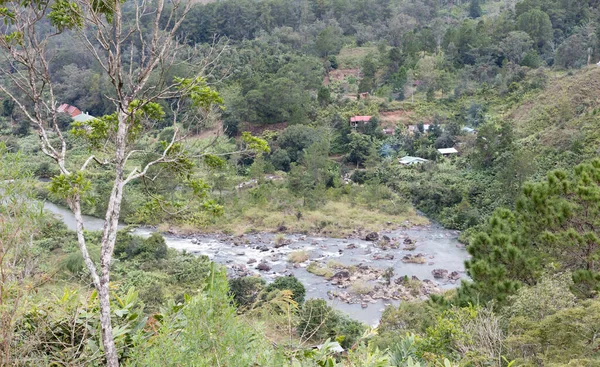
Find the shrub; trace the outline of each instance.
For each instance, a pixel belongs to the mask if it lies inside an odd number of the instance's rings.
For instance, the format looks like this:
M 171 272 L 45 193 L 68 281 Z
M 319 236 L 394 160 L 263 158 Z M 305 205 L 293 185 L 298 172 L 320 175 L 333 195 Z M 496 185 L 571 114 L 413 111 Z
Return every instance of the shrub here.
M 288 261 L 294 263 L 301 263 L 306 261 L 309 259 L 309 255 L 307 251 L 293 251 L 295 252 L 291 252 L 288 256 Z
M 309 299 L 304 304 L 300 312 L 300 319 L 296 329 L 298 334 L 302 339 L 323 340 L 328 338 L 332 338 L 336 336 L 336 328 L 339 321 L 339 315 L 322 299 Z
M 374 288 L 374 285 L 366 282 L 364 281 L 355 281 L 351 286 L 351 290 L 352 292 L 357 294 L 362 295 L 368 294 L 372 292 Z
M 145 239 L 142 245 L 140 250 L 139 255 L 145 256 L 149 258 L 159 259 L 163 259 L 167 257 L 167 252 L 168 248 L 165 240 L 163 236 L 155 231 L 149 238 Z
M 328 267 L 320 267 L 319 263 L 315 262 L 311 262 L 307 268 L 307 271 L 310 273 L 327 278 L 331 278 L 334 274 L 332 270 Z
M 304 285 L 294 276 L 285 276 L 276 278 L 275 281 L 267 286 L 266 291 L 268 294 L 276 290 L 290 290 L 293 295 L 293 300 L 299 304 L 303 303 L 305 298 L 306 292 Z
M 122 259 L 131 259 L 135 257 L 139 257 L 148 260 L 155 259 L 153 260 L 165 259 L 167 256 L 168 247 L 163 237 L 158 233 L 153 233 L 149 238 L 145 239 L 141 237 L 132 235 L 128 233 L 120 233 L 117 239 L 115 246 L 114 254 Z
M 232 296 L 237 306 L 250 306 L 255 302 L 259 294 L 264 290 L 266 282 L 261 277 L 248 276 L 244 277 L 241 277 L 230 279 L 229 284 L 230 293 Z

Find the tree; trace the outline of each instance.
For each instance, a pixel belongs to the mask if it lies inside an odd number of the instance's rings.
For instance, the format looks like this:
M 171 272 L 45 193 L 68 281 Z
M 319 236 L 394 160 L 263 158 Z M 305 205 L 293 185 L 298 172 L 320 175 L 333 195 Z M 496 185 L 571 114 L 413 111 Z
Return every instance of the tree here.
M 123 2 L 100 3 L 88 0 L 76 0 L 72 2 L 56 1 L 49 5 L 41 2 L 26 3 L 10 2 L 3 13 L 4 19 L 10 26 L 10 31 L 0 39 L 0 45 L 12 69 L 0 68 L 5 80 L 0 86 L 0 90 L 9 96 L 39 136 L 42 152 L 56 162 L 61 174 L 53 178 L 50 188 L 53 193 L 62 197 L 73 212 L 77 223 L 77 241 L 92 282 L 98 293 L 100 305 L 101 337 L 107 366 L 114 367 L 119 364 L 111 322 L 110 285 L 111 266 L 125 188 L 127 184 L 146 177 L 158 165 L 169 166 L 199 199 L 204 198 L 207 186 L 191 176 L 192 158 L 205 159 L 212 156 L 205 151 L 190 157 L 184 145 L 186 133 L 179 122 L 185 119 L 187 127 L 202 123 L 205 111 L 222 102 L 218 94 L 207 85 L 204 76 L 207 66 L 216 60 L 211 57 L 206 58 L 188 49 L 186 59 L 178 59 L 179 51 L 187 47 L 176 40 L 176 35 L 191 6 L 190 2 L 173 1 L 168 6 L 161 0 L 155 3 Z M 58 103 L 50 70 L 52 63 L 52 38 L 64 32 L 76 34 L 110 82 L 114 113 L 75 126 L 71 134 L 67 135 L 60 128 L 57 117 Z M 91 259 L 85 234 L 81 206 L 92 185 L 86 175 L 95 164 L 111 171 L 112 181 L 100 243 L 100 260 L 98 265 Z M 162 143 L 160 153 L 152 152 L 150 147 L 135 144 L 143 133 L 165 117 L 163 106 L 157 102 L 170 103 L 174 133 L 172 139 Z M 72 135 L 85 140 L 91 153 L 83 162 L 71 156 L 68 149 Z M 245 134 L 246 148 L 267 150 L 266 142 Z M 141 166 L 130 163 L 131 157 L 151 152 L 155 157 Z M 187 64 L 187 70 L 179 77 L 171 75 L 172 65 Z
M 474 19 L 481 17 L 482 13 L 482 11 L 479 0 L 471 0 L 469 8 L 469 16 Z
M 536 45 L 540 48 L 551 41 L 553 36 L 552 24 L 549 15 L 543 11 L 538 9 L 534 9 L 520 15 L 517 19 L 517 28 L 522 31 L 527 33 L 532 38 Z
M 318 101 L 321 106 L 326 106 L 330 104 L 331 102 L 331 97 L 329 88 L 325 86 L 321 86 L 318 91 L 317 98 Z
M 401 46 L 404 35 L 412 31 L 416 28 L 417 24 L 416 19 L 410 16 L 403 13 L 399 13 L 391 17 L 388 21 L 388 36 L 387 38 L 391 46 L 397 47 Z
M 530 36 L 526 33 L 521 31 L 513 31 L 508 34 L 505 39 L 501 42 L 500 47 L 503 53 L 508 60 L 513 63 L 520 64 L 531 49 L 533 45 L 533 41 Z
M 586 65 L 588 58 L 588 50 L 591 46 L 591 42 L 587 38 L 580 34 L 575 34 L 568 38 L 560 45 L 556 51 L 556 56 L 555 61 L 556 65 L 565 68 L 578 68 Z
M 600 218 L 600 159 L 579 165 L 571 172 L 557 171 L 549 173 L 546 181 L 526 184 L 514 210 L 500 209 L 493 214 L 484 230 L 475 236 L 467 248 L 472 257 L 467 263 L 467 270 L 475 283 L 461 287 L 461 295 L 472 300 L 478 297 L 482 300 L 495 299 L 502 302 L 523 284 L 533 285 L 539 280 L 543 264 L 552 264 L 555 269 L 572 273 L 574 282 L 573 287 L 581 297 L 592 297 L 600 291 Z
M 328 157 L 330 146 L 327 140 L 323 139 L 314 143 L 305 151 L 300 164 L 294 164 L 290 173 L 288 181 L 290 191 L 303 198 L 303 205 L 313 207 L 322 202 L 324 197 L 324 191 L 328 186 L 332 186 L 335 178 L 338 174 L 333 168 L 333 163 L 329 161 Z
M 315 47 L 319 56 L 326 57 L 332 54 L 337 54 L 341 48 L 342 44 L 342 33 L 340 27 L 335 27 L 329 26 L 319 33 L 315 42 Z
M 368 55 L 363 59 L 361 66 L 362 79 L 359 84 L 359 93 L 366 92 L 370 92 L 374 89 L 375 85 L 375 81 L 377 69 L 374 59 L 372 55 Z
M 360 164 L 365 162 L 372 155 L 376 154 L 376 150 L 372 139 L 370 136 L 356 132 L 352 132 L 350 137 L 350 141 L 348 145 L 348 149 L 349 149 L 347 157 L 348 161 L 356 163 L 358 169 Z
M 475 301 L 485 302 L 493 299 L 501 302 L 506 301 L 507 297 L 516 293 L 523 283 L 534 284 L 540 270 L 540 259 L 535 255 L 535 251 L 527 244 L 517 224 L 514 214 L 507 210 L 497 210 L 488 222 L 486 229 L 474 236 L 467 249 L 472 258 L 465 263 L 469 274 L 473 280 L 473 283 L 463 283 L 459 290 L 459 297 L 463 304 Z

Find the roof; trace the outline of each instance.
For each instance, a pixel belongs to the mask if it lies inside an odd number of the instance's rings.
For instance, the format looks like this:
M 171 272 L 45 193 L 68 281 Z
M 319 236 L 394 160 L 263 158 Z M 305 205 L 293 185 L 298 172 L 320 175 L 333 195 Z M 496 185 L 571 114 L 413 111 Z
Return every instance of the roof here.
M 408 131 L 418 131 L 418 125 L 409 125 L 408 129 L 410 130 Z M 430 129 L 431 125 L 432 124 L 423 124 L 423 131 L 428 131 Z
M 81 114 L 82 112 L 76 107 L 66 104 L 62 104 L 57 108 L 57 112 L 62 113 L 66 113 L 70 115 L 72 117 L 74 117 Z
M 438 152 L 443 155 L 452 154 L 456 154 L 459 152 L 454 148 L 441 148 L 443 149 L 438 149 Z
M 372 117 L 373 116 L 353 116 L 355 117 L 351 117 L 350 122 L 369 122 Z
M 96 118 L 86 113 L 81 113 L 77 115 L 72 117 L 74 121 L 79 122 L 86 122 Z
M 468 127 L 463 127 L 462 130 L 469 133 L 476 133 L 477 131 L 475 129 Z
M 418 157 L 406 156 L 404 157 L 399 159 L 399 163 L 406 165 L 418 164 L 428 162 L 429 160 Z

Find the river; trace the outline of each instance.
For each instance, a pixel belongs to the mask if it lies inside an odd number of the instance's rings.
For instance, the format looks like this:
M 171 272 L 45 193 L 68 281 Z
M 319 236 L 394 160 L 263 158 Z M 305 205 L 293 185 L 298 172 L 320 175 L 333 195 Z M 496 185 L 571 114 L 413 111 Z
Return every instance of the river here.
M 464 277 L 464 262 L 469 256 L 458 240 L 459 232 L 445 229 L 436 224 L 405 229 L 399 229 L 379 232 L 381 236 L 386 235 L 392 238 L 409 238 L 416 241 L 416 250 L 390 249 L 384 251 L 376 247 L 373 242 L 355 239 L 344 239 L 296 235 L 285 235 L 291 244 L 277 248 L 274 245 L 274 235 L 265 233 L 244 236 L 243 243 L 230 236 L 206 234 L 187 238 L 163 235 L 169 247 L 201 255 L 207 255 L 211 260 L 227 266 L 228 271 L 238 270 L 259 273 L 254 266 L 262 261 L 267 262 L 271 268 L 268 272 L 259 272 L 268 281 L 285 274 L 293 274 L 305 285 L 307 293 L 306 298 L 322 298 L 328 300 L 333 307 L 346 313 L 352 318 L 371 325 L 376 325 L 386 304 L 397 304 L 398 301 L 376 300 L 365 308 L 358 304 L 349 304 L 329 299 L 328 292 L 337 290 L 336 286 L 323 278 L 312 274 L 306 271 L 307 261 L 294 268 L 286 259 L 290 252 L 302 250 L 307 251 L 311 260 L 324 262 L 334 260 L 345 265 L 354 265 L 363 264 L 382 269 L 393 267 L 395 276 L 415 276 L 422 280 L 429 279 L 435 282 L 440 288 L 451 288 L 459 284 L 434 279 L 431 273 L 433 269 L 445 269 L 459 272 Z M 75 230 L 75 220 L 70 210 L 45 201 L 45 209 L 61 217 L 68 229 Z M 410 253 L 424 253 L 427 260 L 424 264 L 405 263 L 401 261 L 402 257 Z M 89 230 L 100 230 L 104 221 L 94 217 L 84 216 L 85 228 Z M 146 237 L 151 234 L 152 230 L 145 228 L 134 229 L 134 234 Z M 393 260 L 375 260 L 379 255 L 395 255 Z

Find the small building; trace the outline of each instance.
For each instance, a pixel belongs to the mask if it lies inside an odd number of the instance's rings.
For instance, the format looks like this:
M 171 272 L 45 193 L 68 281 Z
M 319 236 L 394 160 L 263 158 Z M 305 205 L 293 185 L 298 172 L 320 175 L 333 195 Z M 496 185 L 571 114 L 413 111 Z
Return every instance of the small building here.
M 58 107 L 57 112 L 61 113 L 65 113 L 69 114 L 72 118 L 81 114 L 83 112 L 76 107 L 67 104 L 63 104 Z
M 463 131 L 469 134 L 477 134 L 477 130 L 474 129 L 469 127 L 463 127 L 462 130 Z
M 399 159 L 399 163 L 405 165 L 412 165 L 424 163 L 429 162 L 429 160 L 422 158 L 418 157 L 406 156 L 404 157 Z
M 394 135 L 394 129 L 389 128 L 385 128 L 384 130 L 383 128 L 383 133 L 386 135 Z
M 409 125 L 408 127 L 408 131 L 413 134 L 420 131 L 419 130 L 418 125 Z M 431 126 L 431 124 L 423 124 L 423 132 L 428 132 Z
M 77 115 L 72 117 L 72 118 L 74 121 L 84 123 L 89 121 L 95 119 L 95 117 L 90 115 L 86 113 L 81 113 Z
M 357 128 L 361 123 L 364 125 L 368 123 L 371 120 L 372 116 L 354 116 L 350 118 L 350 125 L 351 123 L 352 127 Z
M 454 148 L 440 148 L 442 149 L 438 149 L 438 151 L 441 155 L 445 156 L 457 154 L 459 152 Z

